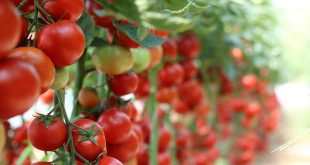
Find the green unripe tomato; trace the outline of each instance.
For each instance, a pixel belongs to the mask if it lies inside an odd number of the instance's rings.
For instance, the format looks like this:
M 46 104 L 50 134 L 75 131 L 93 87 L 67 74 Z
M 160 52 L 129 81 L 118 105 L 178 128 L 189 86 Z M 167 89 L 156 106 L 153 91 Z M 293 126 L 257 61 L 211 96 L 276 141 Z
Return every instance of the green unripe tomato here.
M 143 71 L 147 69 L 150 63 L 151 57 L 150 51 L 146 48 L 134 48 L 130 49 L 130 50 L 134 57 L 134 61 L 133 70 L 138 73 Z
M 96 48 L 93 54 L 92 58 L 94 65 L 98 71 L 102 72 L 103 73 L 111 75 L 115 75 L 120 74 L 126 72 L 132 68 L 134 61 L 134 60 L 133 56 L 129 50 L 121 46 L 106 46 L 102 47 Z
M 70 77 L 69 76 L 69 71 L 65 68 L 57 68 L 56 71 L 55 78 L 53 83 L 51 87 L 52 89 L 57 90 L 58 90 L 66 86 L 68 82 Z

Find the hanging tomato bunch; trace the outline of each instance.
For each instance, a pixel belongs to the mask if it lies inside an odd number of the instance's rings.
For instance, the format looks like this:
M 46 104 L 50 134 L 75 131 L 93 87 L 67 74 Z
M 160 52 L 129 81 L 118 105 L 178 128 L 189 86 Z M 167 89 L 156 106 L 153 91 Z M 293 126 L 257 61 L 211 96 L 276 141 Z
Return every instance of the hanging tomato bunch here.
M 267 61 L 271 61 L 274 54 L 264 50 L 273 48 L 273 43 L 263 39 L 258 40 L 258 31 L 267 30 L 268 21 L 260 21 L 257 16 L 250 21 L 244 21 L 248 11 L 244 6 L 248 5 L 266 7 L 269 3 L 255 4 L 251 2 L 237 3 L 231 0 L 226 0 L 221 2 L 176 0 L 169 1 L 161 0 L 157 3 L 145 0 L 137 1 L 103 0 L 16 0 L 0 0 L 0 92 L 0 163 L 11 165 L 49 165 L 53 164 L 86 165 L 94 164 L 105 165 L 207 165 L 222 161 L 237 165 L 250 164 L 254 162 L 256 154 L 267 150 L 268 139 L 278 126 L 280 116 L 278 101 L 271 87 L 277 79 L 277 69 L 271 67 Z M 23 124 L 17 127 L 10 119 L 20 115 Z M 22 114 L 30 110 L 34 118 L 28 119 Z M 37 111 L 42 103 L 47 107 L 43 114 Z M 73 98 L 69 107 L 67 98 Z M 263 25 L 255 29 L 258 21 Z M 254 13 L 259 16 L 266 13 Z

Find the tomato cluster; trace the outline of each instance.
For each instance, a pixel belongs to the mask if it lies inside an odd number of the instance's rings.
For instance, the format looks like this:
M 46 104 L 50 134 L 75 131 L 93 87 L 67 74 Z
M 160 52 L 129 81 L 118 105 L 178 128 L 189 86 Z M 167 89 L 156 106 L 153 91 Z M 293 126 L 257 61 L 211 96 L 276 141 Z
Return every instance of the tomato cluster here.
M 204 44 L 198 34 L 191 30 L 181 33 L 170 33 L 165 30 L 143 27 L 147 25 L 128 19 L 123 15 L 112 12 L 113 6 L 120 3 L 116 0 L 110 0 L 103 3 L 93 0 L 77 0 L 73 3 L 67 0 L 27 0 L 0 0 L 0 22 L 7 22 L 0 26 L 0 135 L 0 158 L 7 164 L 39 165 L 44 164 L 48 165 L 57 163 L 85 165 L 93 164 L 106 165 L 147 165 L 151 164 L 166 165 L 200 165 L 213 164 L 224 155 L 233 164 L 240 165 L 253 163 L 256 153 L 266 151 L 269 135 L 276 130 L 280 116 L 277 99 L 270 87 L 266 74 L 251 72 L 243 68 L 247 65 L 242 49 L 234 47 L 226 54 L 227 58 L 232 58 L 237 74 L 233 77 L 216 61 L 210 64 L 203 51 Z M 37 104 L 37 100 L 47 105 L 47 113 L 33 113 L 33 120 L 24 119 L 23 114 Z M 22 116 L 23 125 L 15 129 L 9 119 L 16 116 Z M 73 90 L 73 110 L 69 113 L 70 109 L 64 101 Z M 83 26 L 85 19 L 90 27 Z M 40 151 L 45 152 L 45 157 L 40 156 Z M 95 30 L 91 34 L 91 24 Z M 150 45 L 151 39 L 156 40 Z

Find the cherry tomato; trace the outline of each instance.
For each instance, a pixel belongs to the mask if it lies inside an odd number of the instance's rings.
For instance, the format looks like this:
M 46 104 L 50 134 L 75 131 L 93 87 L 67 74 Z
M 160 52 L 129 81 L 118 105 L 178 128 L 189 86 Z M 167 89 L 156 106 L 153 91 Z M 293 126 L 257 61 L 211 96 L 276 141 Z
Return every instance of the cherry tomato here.
M 31 47 L 20 47 L 15 49 L 9 54 L 10 59 L 11 58 L 16 58 L 21 59 L 33 65 L 39 74 L 39 75 L 41 82 L 41 93 L 44 93 L 52 84 L 54 80 L 55 76 L 55 69 L 54 65 L 48 56 L 46 56 L 44 52 L 43 52 L 39 49 Z
M 190 109 L 186 102 L 183 101 L 179 99 L 177 99 L 172 102 L 172 103 L 174 111 L 180 114 L 185 114 L 190 111 L 188 110 Z
M 186 102 L 186 104 L 190 106 L 190 107 L 194 106 L 198 104 L 203 100 L 204 96 L 204 91 L 202 87 L 198 82 L 194 80 L 189 80 L 191 81 L 185 81 L 185 82 L 181 84 L 177 87 L 178 93 L 182 100 Z
M 171 165 L 171 157 L 169 153 L 170 152 L 163 152 L 159 154 L 158 157 L 158 165 Z
M 134 93 L 137 98 L 144 98 L 148 96 L 150 92 L 150 82 L 146 74 L 139 74 L 139 77 L 138 86 L 135 92 Z
M 69 20 L 73 21 L 77 21 L 81 16 L 83 12 L 84 6 L 84 1 L 82 0 L 77 0 L 73 3 L 67 0 L 59 0 L 53 1 L 55 0 L 50 0 L 45 3 L 44 3 L 43 7 L 46 11 L 46 12 L 50 14 L 55 21 L 57 21 L 61 19 Z M 41 15 L 44 15 L 44 13 L 41 13 Z
M 156 98 L 159 103 L 172 103 L 176 98 L 177 100 L 178 96 L 176 89 L 169 87 L 166 87 L 158 89 L 157 93 L 156 94 Z
M 37 99 L 39 95 L 41 87 L 40 79 L 38 74 L 35 68 L 30 64 L 18 59 L 8 59 L 0 61 L 0 89 L 1 93 L 0 102 L 0 119 L 5 120 L 14 116 L 23 114 L 26 111 L 32 106 Z
M 33 165 L 52 165 L 52 163 L 46 162 L 37 162 L 35 163 L 31 164 Z
M 183 73 L 185 73 L 184 76 L 185 80 L 191 79 L 197 76 L 198 72 L 198 68 L 193 60 L 187 60 L 181 63 L 181 64 L 185 72 Z
M 167 39 L 168 38 L 169 32 L 168 31 L 155 29 L 151 29 L 150 32 L 151 33 L 164 39 Z
M 101 126 L 95 122 L 91 120 L 87 119 L 79 119 L 73 124 L 75 124 L 83 129 L 85 129 L 89 131 L 92 131 L 92 133 L 86 133 L 82 131 L 78 131 L 77 127 L 73 127 L 72 130 L 73 139 L 76 151 L 87 160 L 92 161 L 96 160 L 98 156 L 106 150 L 106 145 L 105 134 L 103 131 Z M 93 142 L 89 139 L 81 141 L 79 140 L 84 137 L 93 138 L 97 142 L 95 143 Z M 97 134 L 93 134 L 97 131 L 98 131 Z
M 44 93 L 39 96 L 39 99 L 43 101 L 42 102 L 48 105 L 50 105 L 53 101 L 54 94 L 54 90 L 50 89 L 48 90 Z
M 168 59 L 173 59 L 177 56 L 178 52 L 178 46 L 176 42 L 177 41 L 171 40 L 167 40 L 162 46 L 163 50 L 163 54 L 168 57 L 170 58 Z
M 132 122 L 134 122 L 138 120 L 137 118 L 138 116 L 138 112 L 135 106 L 132 102 L 129 102 L 122 108 L 123 112 L 124 112 L 129 116 Z
M 32 145 L 36 148 L 43 151 L 51 151 L 55 150 L 60 147 L 66 142 L 67 136 L 66 127 L 65 123 L 61 119 L 57 117 L 53 117 L 52 119 L 47 119 L 53 121 L 49 124 L 47 124 L 39 118 L 42 118 L 40 117 L 36 117 L 32 122 L 29 128 L 28 133 L 28 137 Z
M 178 51 L 180 55 L 187 59 L 192 59 L 196 57 L 200 54 L 200 43 L 195 34 L 194 33 L 190 33 L 183 36 L 177 41 L 178 47 Z
M 79 91 L 78 98 L 79 102 L 83 107 L 87 108 L 91 108 L 95 106 L 99 103 L 99 95 L 95 89 L 91 88 L 83 88 Z
M 147 69 L 150 63 L 151 59 L 151 54 L 149 50 L 150 49 L 144 48 L 133 48 L 135 49 L 130 49 L 131 52 L 134 58 L 134 62 L 133 69 L 135 72 L 141 72 Z
M 29 126 L 29 124 L 25 124 L 15 129 L 14 132 L 12 139 L 13 143 L 17 145 L 18 146 L 20 146 L 25 145 L 28 139 L 26 138 L 28 138 L 27 134 Z
M 20 10 L 26 13 L 30 13 L 34 11 L 34 0 L 28 0 L 23 7 L 20 8 Z M 24 0 L 11 0 L 15 5 L 16 7 Z
M 152 68 L 160 63 L 162 59 L 163 55 L 163 51 L 162 47 L 158 46 L 159 47 L 152 47 L 148 48 L 150 53 L 151 53 L 151 57 L 150 62 L 148 68 Z
M 254 90 L 256 88 L 257 84 L 257 80 L 256 76 L 252 74 L 250 74 L 243 76 L 241 79 L 241 84 L 244 89 L 249 90 Z
M 242 61 L 243 57 L 243 53 L 241 49 L 239 48 L 232 48 L 230 51 L 230 55 L 237 61 Z
M 128 140 L 132 128 L 132 124 L 129 117 L 126 114 L 119 111 L 115 108 L 110 108 L 101 114 L 99 118 L 98 117 L 98 122 L 102 127 L 106 135 L 106 140 L 108 144 L 117 144 L 122 143 Z M 119 131 L 114 131 L 117 130 Z
M 257 102 L 253 101 L 249 103 L 248 103 L 247 107 L 246 105 L 245 113 L 248 117 L 252 117 L 256 116 L 261 112 L 261 108 L 259 104 Z
M 108 144 L 107 147 L 108 151 L 107 155 L 115 158 L 119 160 L 123 163 L 125 163 L 129 161 L 137 155 L 139 148 L 139 140 L 137 136 L 134 132 L 135 131 L 131 131 L 129 135 L 129 138 L 124 142 L 120 144 Z
M 137 74 L 136 74 L 133 72 L 127 72 L 129 73 L 125 73 L 118 75 L 116 75 L 108 77 L 108 80 L 109 86 L 114 94 L 120 96 L 132 93 L 137 89 L 138 85 L 138 79 L 139 81 Z
M 171 140 L 171 138 L 172 138 L 169 130 L 164 126 L 162 126 L 161 128 L 160 126 L 159 134 L 158 147 L 158 151 L 161 152 L 166 150 L 166 148 L 167 150 L 170 144 Z
M 175 85 L 181 84 L 183 82 L 184 76 L 184 71 L 181 65 L 177 63 L 166 63 L 162 69 L 157 73 L 157 75 L 159 82 L 160 85 L 169 87 Z
M 66 68 L 58 68 L 56 69 L 55 78 L 52 85 L 51 86 L 52 89 L 57 90 L 62 88 L 66 86 L 68 82 L 70 77 L 69 72 Z
M 22 19 L 22 29 L 21 34 L 19 38 L 19 43 L 18 41 L 19 44 L 23 42 L 22 41 L 26 39 L 28 34 L 27 35 L 28 29 L 28 20 L 26 18 L 22 17 L 21 21 Z
M 123 165 L 123 163 L 122 163 L 118 160 L 112 157 L 108 156 L 104 156 L 104 157 L 100 159 L 98 165 Z
M 96 10 L 99 11 L 104 11 L 104 7 L 93 0 L 86 0 L 85 6 L 88 12 L 93 18 L 97 26 L 99 26 L 105 28 L 112 28 L 114 27 L 112 18 L 110 17 L 112 16 L 106 15 L 102 16 L 102 17 L 97 15 L 95 12 Z
M 149 165 L 149 156 L 147 148 L 147 146 L 144 142 L 144 144 L 142 144 L 137 154 L 137 164 L 140 165 Z
M 42 50 L 46 53 L 46 55 L 50 57 L 54 64 L 58 67 L 62 67 L 70 65 L 74 63 L 81 57 L 85 47 L 85 39 L 84 34 L 80 27 L 75 23 L 67 20 L 63 20 L 45 26 L 39 31 L 37 41 L 36 43 L 38 48 Z
M 1 3 L 0 8 L 0 23 L 1 21 L 0 32 L 0 58 L 1 58 L 8 55 L 7 53 L 17 45 L 22 31 L 22 22 L 21 17 L 17 11 L 12 3 L 6 0 L 1 0 L 0 3 Z
M 144 134 L 142 129 L 140 125 L 136 124 L 133 124 L 132 129 L 136 134 L 139 140 L 139 144 L 142 144 L 144 141 Z
M 124 73 L 131 69 L 133 65 L 134 61 L 133 55 L 131 54 L 129 50 L 123 47 L 119 46 L 104 46 L 106 47 L 102 47 L 96 48 L 96 49 L 93 55 L 93 60 L 94 64 L 98 71 L 111 75 L 115 75 L 119 74 Z

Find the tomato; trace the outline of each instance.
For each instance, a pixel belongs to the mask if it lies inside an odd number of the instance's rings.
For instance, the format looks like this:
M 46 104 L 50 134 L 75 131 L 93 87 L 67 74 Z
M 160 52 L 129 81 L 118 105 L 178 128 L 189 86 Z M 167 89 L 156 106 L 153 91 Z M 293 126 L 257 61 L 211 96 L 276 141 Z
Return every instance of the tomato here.
M 6 0 L 0 0 L 1 5 L 0 6 L 0 20 L 1 24 L 0 29 L 0 46 L 1 44 L 0 51 L 0 58 L 1 58 L 8 55 L 7 53 L 17 45 L 22 31 L 22 22 L 21 17 L 17 11 L 12 3 Z
M 26 13 L 30 13 L 34 11 L 34 0 L 28 0 L 23 7 L 20 8 L 20 10 Z M 16 7 L 24 0 L 11 0 L 15 5 Z
M 132 93 L 137 89 L 138 85 L 138 79 L 139 81 L 137 74 L 133 72 L 127 72 L 129 73 L 124 73 L 119 75 L 109 76 L 108 79 L 108 83 L 110 88 L 113 93 L 119 96 L 120 96 Z
M 46 162 L 37 162 L 35 163 L 31 164 L 33 165 L 52 165 L 52 163 Z
M 104 47 L 100 47 L 96 48 L 94 53 L 92 57 L 94 64 L 98 71 L 99 71 L 106 74 L 113 75 L 124 73 L 131 69 L 133 65 L 134 61 L 133 55 L 131 54 L 129 50 L 123 47 L 119 46 L 106 46 Z
M 137 154 L 137 163 L 138 161 L 137 165 L 149 165 L 149 156 L 147 148 L 147 146 L 144 142 L 144 144 L 142 144 Z
M 27 35 L 28 30 L 29 26 L 28 28 L 29 24 L 28 26 L 28 20 L 26 18 L 22 17 L 21 21 L 22 19 L 22 27 L 21 34 L 19 38 L 19 43 L 18 41 L 19 44 L 23 42 L 22 41 L 26 39 L 28 34 Z
M 93 0 L 86 0 L 85 6 L 88 12 L 93 18 L 97 26 L 99 26 L 105 28 L 112 28 L 114 27 L 112 17 L 108 15 L 100 16 L 99 16 L 95 13 L 96 9 L 98 11 L 104 11 L 104 7 Z
M 207 148 L 213 148 L 211 147 L 215 146 L 216 142 L 216 134 L 215 132 L 211 130 L 207 135 L 206 140 L 205 138 L 203 142 L 203 146 L 205 146 Z
M 155 29 L 151 29 L 150 32 L 151 33 L 164 39 L 167 39 L 168 38 L 169 32 L 168 31 Z
M 70 65 L 74 63 L 81 57 L 85 47 L 85 37 L 83 32 L 79 26 L 75 23 L 67 20 L 63 20 L 55 23 L 49 24 L 45 26 L 39 31 L 37 41 L 36 43 L 37 47 L 45 52 L 47 56 L 49 56 L 53 62 L 57 67 L 64 67 Z
M 81 105 L 86 108 L 91 108 L 95 106 L 100 103 L 99 102 L 100 100 L 99 95 L 95 89 L 91 88 L 82 88 L 79 92 L 78 96 L 78 100 Z
M 15 145 L 20 146 L 25 145 L 28 139 L 26 138 L 28 138 L 27 134 L 28 132 L 29 124 L 25 124 L 15 129 L 14 132 L 12 139 L 12 140 Z
M 180 114 L 185 114 L 190 111 L 188 110 L 190 109 L 186 102 L 183 101 L 179 99 L 177 99 L 172 102 L 173 108 L 174 111 Z
M 0 153 L 2 156 L 2 152 L 5 146 L 6 140 L 6 132 L 4 126 L 2 122 L 0 122 Z M 1 156 L 0 158 L 3 159 Z
M 195 34 L 194 33 L 191 33 L 187 34 L 178 39 L 177 43 L 178 45 L 178 51 L 180 55 L 187 59 L 192 59 L 196 57 L 200 54 L 200 43 Z
M 137 155 L 139 148 L 139 140 L 137 136 L 134 132 L 135 131 L 131 131 L 129 135 L 129 138 L 124 142 L 120 144 L 108 144 L 107 147 L 108 152 L 107 155 L 115 158 L 119 160 L 123 163 L 125 163 L 129 161 Z
M 252 117 L 256 116 L 261 112 L 261 108 L 259 104 L 255 101 L 253 101 L 249 103 L 248 104 L 245 109 L 245 113 L 248 117 Z
M 132 129 L 136 134 L 139 140 L 139 144 L 142 144 L 144 141 L 144 134 L 142 129 L 140 125 L 136 124 L 133 124 Z
M 98 156 L 102 153 L 106 151 L 106 145 L 105 134 L 100 125 L 93 121 L 88 119 L 79 119 L 73 124 L 75 124 L 83 129 L 86 129 L 88 133 L 83 132 L 85 131 L 80 131 L 75 127 L 72 128 L 72 131 L 73 139 L 76 151 L 87 160 L 92 161 L 96 160 Z M 89 139 L 82 141 L 79 140 L 83 137 L 90 138 L 94 138 L 97 144 L 96 144 Z M 93 133 L 97 131 L 100 131 L 96 134 Z M 93 131 L 90 134 L 89 131 Z
M 163 54 L 168 57 L 170 58 L 168 59 L 173 59 L 177 56 L 178 52 L 178 46 L 175 40 L 167 40 L 162 46 L 163 50 Z
M 181 65 L 177 63 L 166 63 L 162 69 L 157 73 L 158 80 L 160 85 L 169 87 L 175 85 L 181 84 L 183 82 L 184 76 L 184 71 Z
M 253 90 L 256 88 L 258 81 L 257 83 L 257 79 L 256 76 L 252 74 L 250 74 L 243 76 L 241 79 L 241 84 L 244 89 L 249 90 Z
M 158 147 L 158 151 L 161 152 L 166 150 L 166 148 L 167 150 L 169 146 L 172 138 L 169 130 L 164 126 L 162 126 L 161 128 L 160 126 L 159 134 Z
M 41 82 L 41 93 L 43 93 L 52 85 L 55 75 L 55 69 L 54 65 L 48 56 L 46 56 L 44 52 L 43 52 L 39 49 L 31 47 L 20 47 L 15 49 L 9 54 L 9 58 L 14 58 L 21 59 L 33 65 L 39 74 L 39 75 Z
M 33 66 L 21 60 L 15 59 L 8 59 L 0 61 L 0 89 L 1 93 L 0 100 L 0 119 L 5 120 L 9 118 L 13 117 L 17 115 L 20 115 L 29 109 L 34 103 L 37 99 L 40 93 L 41 85 L 39 76 L 37 72 Z
M 169 87 L 165 87 L 163 88 L 159 88 L 156 94 L 156 98 L 159 103 L 172 103 L 176 98 L 177 100 L 178 96 L 176 89 Z
M 138 120 L 137 118 L 138 116 L 138 112 L 135 106 L 132 102 L 128 102 L 122 109 L 124 113 L 126 113 L 130 118 L 132 122 L 134 122 Z
M 39 99 L 43 101 L 42 102 L 48 105 L 50 105 L 53 101 L 54 94 L 54 90 L 50 89 L 47 90 L 47 91 L 39 96 Z
M 98 165 L 123 165 L 123 163 L 122 163 L 118 160 L 112 157 L 108 156 L 104 156 L 104 157 L 100 159 Z
M 108 144 L 117 144 L 125 142 L 129 138 L 132 127 L 132 124 L 129 117 L 126 114 L 119 111 L 115 108 L 110 108 L 101 114 L 98 119 L 98 122 L 102 127 L 106 135 L 106 140 Z M 117 130 L 119 131 L 114 131 Z
M 58 68 L 56 69 L 55 78 L 52 85 L 51 86 L 52 89 L 57 90 L 62 88 L 66 86 L 68 82 L 70 77 L 69 76 L 69 71 L 65 68 Z
M 147 74 L 139 74 L 139 77 L 138 86 L 135 92 L 134 93 L 137 98 L 144 98 L 148 96 L 150 92 L 150 82 L 147 76 Z
M 198 68 L 195 63 L 195 61 L 191 60 L 187 60 L 181 63 L 181 64 L 185 72 L 183 73 L 185 73 L 184 76 L 185 80 L 191 79 L 197 76 L 198 72 Z
M 69 20 L 73 21 L 77 21 L 81 16 L 83 12 L 84 6 L 84 1 L 82 0 L 75 0 L 74 4 L 73 2 L 72 4 L 71 1 L 65 0 L 49 0 L 45 3 L 44 3 L 43 7 L 46 11 L 46 12 L 50 14 L 55 21 L 57 21 L 61 19 Z M 42 13 L 40 14 L 45 16 L 44 13 Z
M 32 122 L 29 128 L 28 133 L 28 137 L 32 145 L 36 148 L 43 151 L 51 151 L 55 150 L 60 147 L 66 142 L 67 136 L 66 127 L 65 123 L 61 119 L 57 117 L 52 117 L 51 119 L 47 119 L 52 121 L 48 126 L 43 119 L 40 119 L 44 117 L 42 116 L 40 117 L 36 117 Z
M 163 152 L 159 154 L 158 157 L 158 165 L 171 165 L 171 158 L 169 152 Z
M 204 117 L 209 114 L 210 108 L 208 103 L 203 101 L 203 102 L 200 103 L 194 107 L 194 111 L 198 118 L 199 117 Z
M 158 46 L 159 47 L 152 47 L 148 48 L 150 53 L 151 53 L 151 57 L 150 62 L 148 68 L 152 68 L 160 63 L 162 59 L 163 55 L 163 51 L 162 47 Z
M 189 80 L 191 81 L 187 81 L 179 85 L 177 88 L 179 95 L 184 102 L 189 106 L 191 107 L 196 105 L 200 103 L 203 100 L 204 96 L 204 91 L 202 87 L 198 82 L 194 80 Z
M 150 64 L 151 56 L 149 49 L 145 48 L 133 48 L 135 49 L 130 49 L 131 52 L 134 58 L 134 62 L 133 69 L 135 72 L 141 72 L 147 69 Z
M 230 55 L 237 61 L 242 61 L 243 57 L 243 53 L 241 49 L 239 48 L 232 48 L 230 51 Z

